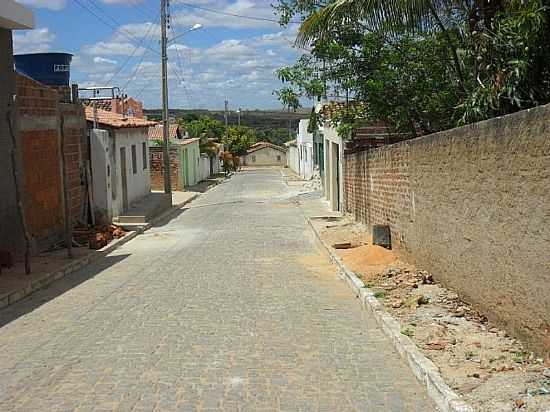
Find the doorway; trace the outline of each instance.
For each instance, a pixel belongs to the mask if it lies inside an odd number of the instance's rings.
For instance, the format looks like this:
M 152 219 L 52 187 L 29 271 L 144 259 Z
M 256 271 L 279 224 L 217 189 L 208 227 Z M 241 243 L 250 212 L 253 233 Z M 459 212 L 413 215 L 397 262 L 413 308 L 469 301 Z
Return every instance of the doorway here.
M 127 175 L 126 152 L 125 147 L 120 147 L 120 157 L 121 177 L 122 189 L 123 211 L 125 211 L 128 209 L 128 194 Z

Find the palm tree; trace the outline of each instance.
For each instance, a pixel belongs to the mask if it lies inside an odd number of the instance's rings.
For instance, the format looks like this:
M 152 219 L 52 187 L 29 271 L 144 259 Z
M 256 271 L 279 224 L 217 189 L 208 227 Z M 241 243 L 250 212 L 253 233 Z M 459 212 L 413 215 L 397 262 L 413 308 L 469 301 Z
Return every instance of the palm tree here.
M 452 19 L 442 19 L 438 11 L 454 11 L 461 14 L 467 18 L 467 25 L 472 33 L 491 26 L 495 14 L 504 7 L 505 3 L 515 0 L 336 0 L 311 15 L 301 25 L 296 42 L 300 46 L 307 46 L 316 40 L 330 37 L 331 28 L 341 24 L 358 23 L 364 26 L 366 30 L 385 31 L 391 34 L 397 34 L 406 31 L 414 34 L 429 31 L 439 31 L 443 34 L 450 49 L 456 72 L 462 88 L 464 88 L 464 79 L 456 45 L 449 33 L 449 29 L 455 29 Z

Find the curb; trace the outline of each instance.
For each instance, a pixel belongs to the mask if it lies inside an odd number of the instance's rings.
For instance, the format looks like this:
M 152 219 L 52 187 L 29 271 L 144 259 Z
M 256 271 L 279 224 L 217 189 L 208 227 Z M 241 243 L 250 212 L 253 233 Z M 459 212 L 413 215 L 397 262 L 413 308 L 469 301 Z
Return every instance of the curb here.
M 376 321 L 400 355 L 408 363 L 419 382 L 426 388 L 428 395 L 443 412 L 474 412 L 474 409 L 446 384 L 439 372 L 435 364 L 424 355 L 410 338 L 402 334 L 400 323 L 387 312 L 384 307 L 374 295 L 373 291 L 364 284 L 354 273 L 347 269 L 341 258 L 332 251 L 330 246 L 323 241 L 312 223 L 310 218 L 306 218 L 308 223 L 318 240 L 327 252 L 332 262 L 337 266 L 339 276 L 348 283 L 354 294 L 360 299 L 362 306 L 372 313 Z
M 57 280 L 77 271 L 90 264 L 104 257 L 118 248 L 154 226 L 158 222 L 172 217 L 184 206 L 199 197 L 202 193 L 196 193 L 188 199 L 176 205 L 173 205 L 171 209 L 154 218 L 143 227 L 128 233 L 123 237 L 115 240 L 94 253 L 72 261 L 57 271 L 46 273 L 23 288 L 6 293 L 0 297 L 0 309 L 4 308 L 17 302 L 30 295 L 36 291 L 47 287 Z

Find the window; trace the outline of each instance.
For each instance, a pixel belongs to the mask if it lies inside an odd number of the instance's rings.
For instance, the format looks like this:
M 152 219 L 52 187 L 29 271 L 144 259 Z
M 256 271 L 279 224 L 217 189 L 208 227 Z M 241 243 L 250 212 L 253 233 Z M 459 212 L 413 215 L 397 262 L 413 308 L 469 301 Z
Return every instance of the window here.
M 136 174 L 137 172 L 137 158 L 136 149 L 136 145 L 132 145 L 131 147 L 132 165 L 132 170 L 133 174 Z
M 142 156 L 143 168 L 145 171 L 148 167 L 148 161 L 147 150 L 147 146 L 146 142 L 142 142 Z
M 281 156 L 279 156 L 281 155 L 277 156 L 277 162 L 280 162 L 281 160 Z
M 256 157 L 257 156 L 253 155 L 250 157 L 252 158 L 252 162 L 256 162 Z

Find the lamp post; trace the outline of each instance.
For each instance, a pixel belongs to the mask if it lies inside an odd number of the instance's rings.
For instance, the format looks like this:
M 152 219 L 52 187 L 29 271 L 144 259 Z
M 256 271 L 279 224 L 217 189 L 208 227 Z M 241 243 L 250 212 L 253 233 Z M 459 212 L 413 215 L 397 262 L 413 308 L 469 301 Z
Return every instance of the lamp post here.
M 203 27 L 201 24 L 196 24 L 183 33 L 180 34 L 169 40 L 168 41 L 166 32 L 167 18 L 167 0 L 161 0 L 161 62 L 162 84 L 162 106 L 163 112 L 162 116 L 163 130 L 163 136 L 164 184 L 164 192 L 170 195 L 172 191 L 170 177 L 170 152 L 169 129 L 169 124 L 168 115 L 169 111 L 168 106 L 168 89 L 167 66 L 168 57 L 167 54 L 167 46 L 169 42 L 171 42 L 189 32 L 199 29 Z

